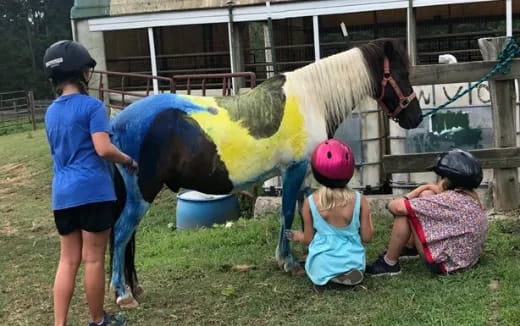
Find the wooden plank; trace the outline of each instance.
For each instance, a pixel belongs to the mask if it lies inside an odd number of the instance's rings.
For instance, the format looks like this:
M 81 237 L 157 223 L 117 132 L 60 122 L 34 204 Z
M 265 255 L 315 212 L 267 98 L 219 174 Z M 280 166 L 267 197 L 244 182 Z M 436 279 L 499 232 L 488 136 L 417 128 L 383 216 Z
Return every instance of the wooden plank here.
M 34 101 L 34 96 L 33 91 L 29 91 L 27 92 L 28 106 L 30 115 L 29 115 L 32 126 L 32 131 L 36 130 L 35 110 Z
M 477 81 L 492 69 L 495 65 L 497 61 L 475 62 L 452 64 L 419 65 L 411 67 L 411 73 L 410 78 L 412 85 L 430 85 L 437 84 L 460 83 L 466 83 L 469 81 Z M 504 80 L 520 78 L 520 59 L 514 59 L 512 65 L 511 71 L 506 75 L 499 74 L 492 79 L 496 80 Z
M 442 152 L 431 152 L 429 153 L 419 153 L 396 155 L 385 155 L 383 158 L 383 166 L 385 173 L 397 173 L 420 172 L 425 172 L 436 163 L 436 159 Z M 478 159 L 483 169 L 490 168 L 511 168 L 520 167 L 520 147 L 512 147 L 508 148 L 498 148 L 468 151 L 471 153 Z
M 516 129 L 515 122 L 516 102 L 515 85 L 514 80 L 489 81 L 492 106 L 493 122 L 493 130 L 495 147 L 509 147 L 516 146 Z M 495 182 L 493 186 L 494 202 L 494 206 L 496 210 L 510 210 L 520 207 L 520 195 L 518 187 L 518 172 L 516 168 L 501 168 L 495 167 L 494 172 Z M 498 37 L 496 38 L 482 38 L 478 40 L 482 55 L 484 60 L 496 60 L 500 52 L 508 41 L 507 37 Z

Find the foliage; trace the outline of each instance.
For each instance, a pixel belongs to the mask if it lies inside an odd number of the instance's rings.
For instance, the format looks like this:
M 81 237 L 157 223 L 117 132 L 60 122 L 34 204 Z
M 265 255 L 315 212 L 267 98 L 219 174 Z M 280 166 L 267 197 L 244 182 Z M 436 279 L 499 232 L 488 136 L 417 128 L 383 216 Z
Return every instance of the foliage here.
M 278 237 L 279 221 L 276 215 L 252 220 L 241 219 L 228 228 L 215 228 L 196 230 L 172 231 L 166 227 L 175 219 L 175 196 L 169 191 L 163 191 L 142 222 L 137 235 L 137 269 L 145 292 L 139 309 L 123 311 L 131 325 L 420 325 L 520 325 L 520 312 L 518 305 L 520 274 L 520 236 L 520 223 L 517 219 L 492 222 L 484 253 L 478 265 L 473 270 L 444 277 L 433 277 L 419 260 L 402 262 L 403 275 L 389 278 L 367 278 L 363 285 L 352 289 L 330 288 L 322 292 L 316 292 L 305 276 L 291 276 L 280 271 L 273 258 Z M 50 325 L 52 321 L 52 284 L 59 253 L 59 243 L 50 209 L 51 162 L 43 130 L 37 130 L 30 139 L 24 132 L 0 137 L 0 272 L 0 319 L 4 325 Z M 367 261 L 373 261 L 388 242 L 391 220 L 374 217 L 376 231 L 373 243 L 367 246 Z M 69 325 L 85 325 L 88 317 L 80 272 L 70 314 Z M 108 311 L 117 312 L 113 294 L 107 290 L 106 301 Z M 240 272 L 228 267 L 244 264 L 256 266 L 252 271 Z M 295 252 L 301 254 L 301 249 L 296 245 Z
M 50 85 L 44 77 L 42 59 L 46 48 L 51 44 L 59 40 L 72 38 L 69 16 L 70 9 L 73 4 L 73 0 L 0 0 L 0 50 L 0 92 L 5 91 L 33 89 L 37 98 L 52 96 Z

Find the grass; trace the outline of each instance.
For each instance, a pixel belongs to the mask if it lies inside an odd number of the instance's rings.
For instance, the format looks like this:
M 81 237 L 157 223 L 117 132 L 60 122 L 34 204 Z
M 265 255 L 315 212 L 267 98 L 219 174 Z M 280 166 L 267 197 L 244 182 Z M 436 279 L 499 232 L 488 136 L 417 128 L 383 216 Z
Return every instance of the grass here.
M 0 136 L 17 133 L 24 132 L 32 130 L 32 124 L 25 119 L 21 119 L 17 121 L 1 122 L 0 123 Z M 36 126 L 37 129 L 41 129 L 44 127 L 42 123 L 37 123 Z
M 435 277 L 429 274 L 419 261 L 405 262 L 403 275 L 392 278 L 370 278 L 361 286 L 345 290 L 334 288 L 317 293 L 305 276 L 291 276 L 280 271 L 273 260 L 278 230 L 277 217 L 270 216 L 257 220 L 240 220 L 230 228 L 217 228 L 178 232 L 168 229 L 167 225 L 174 221 L 175 196 L 170 191 L 163 191 L 141 224 L 137 239 L 137 269 L 145 292 L 139 309 L 124 312 L 132 325 L 336 325 L 520 325 L 520 316 L 517 301 L 520 296 L 520 223 L 515 220 L 496 221 L 491 224 L 485 251 L 480 263 L 475 269 L 447 277 Z M 44 133 L 40 129 L 32 134 L 20 133 L 0 137 L 0 319 L 4 325 L 50 325 L 52 321 L 52 285 L 59 252 L 58 236 L 55 231 L 49 200 L 51 164 Z M 70 325 L 84 325 L 88 318 L 81 279 L 79 278 L 71 309 Z M 391 221 L 375 217 L 376 241 L 368 246 L 368 261 L 373 260 L 386 244 Z M 247 272 L 236 272 L 228 267 L 238 264 L 254 264 L 257 269 Z M 117 311 L 111 292 L 107 291 L 107 309 Z

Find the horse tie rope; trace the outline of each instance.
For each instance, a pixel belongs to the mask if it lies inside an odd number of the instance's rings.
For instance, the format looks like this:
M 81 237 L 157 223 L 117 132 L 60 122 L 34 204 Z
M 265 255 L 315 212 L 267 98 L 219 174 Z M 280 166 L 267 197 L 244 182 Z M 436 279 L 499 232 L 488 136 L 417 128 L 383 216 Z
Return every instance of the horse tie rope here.
M 454 102 L 468 93 L 472 90 L 479 86 L 484 82 L 487 81 L 494 76 L 500 74 L 506 75 L 510 72 L 511 68 L 511 63 L 515 56 L 520 55 L 520 47 L 513 38 L 510 38 L 504 49 L 501 52 L 498 57 L 498 61 L 494 68 L 485 75 L 475 84 L 469 87 L 462 92 L 456 95 L 443 104 L 422 115 L 423 119 L 428 116 L 433 115 L 438 111 L 445 108 L 450 104 Z
M 404 96 L 403 92 L 391 74 L 389 58 L 385 56 L 384 61 L 384 72 L 382 82 L 381 81 L 382 89 L 381 94 L 377 100 L 379 105 L 387 115 L 397 122 L 396 116 L 404 109 L 408 107 L 412 100 L 416 98 L 416 94 L 412 90 L 412 93 L 408 96 Z M 399 98 L 399 105 L 392 111 L 384 104 L 383 100 L 385 93 L 385 89 L 388 84 L 390 84 Z

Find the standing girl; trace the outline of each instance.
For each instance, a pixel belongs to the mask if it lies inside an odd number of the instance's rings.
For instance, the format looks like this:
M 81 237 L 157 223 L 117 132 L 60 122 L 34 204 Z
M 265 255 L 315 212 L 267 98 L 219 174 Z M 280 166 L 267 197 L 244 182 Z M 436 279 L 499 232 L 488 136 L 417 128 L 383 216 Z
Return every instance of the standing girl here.
M 305 265 L 306 273 L 313 283 L 317 285 L 324 285 L 330 281 L 346 285 L 355 285 L 362 282 L 365 268 L 365 249 L 363 244 L 371 241 L 373 234 L 373 229 L 369 205 L 365 197 L 360 194 L 349 189 L 347 184 L 353 175 L 355 166 L 353 153 L 348 145 L 334 139 L 330 139 L 319 144 L 313 153 L 311 164 L 314 177 L 322 186 L 318 191 L 311 195 L 304 201 L 302 211 L 304 231 L 288 231 L 289 239 L 309 245 L 309 250 Z
M 56 274 L 54 286 L 54 310 L 55 326 L 66 326 L 70 302 L 74 291 L 76 275 L 81 262 L 85 265 L 84 283 L 91 321 L 88 326 L 109 325 L 110 319 L 103 309 L 105 284 L 104 261 L 107 242 L 114 219 L 114 204 L 116 199 L 109 162 L 120 163 L 133 173 L 137 170 L 137 163 L 110 143 L 109 134 L 109 123 L 103 102 L 87 95 L 87 84 L 96 62 L 81 44 L 71 41 L 60 41 L 51 45 L 45 52 L 44 63 L 46 74 L 59 97 L 49 107 L 45 116 L 46 132 L 53 160 L 52 203 L 57 230 L 60 236 L 60 259 Z

